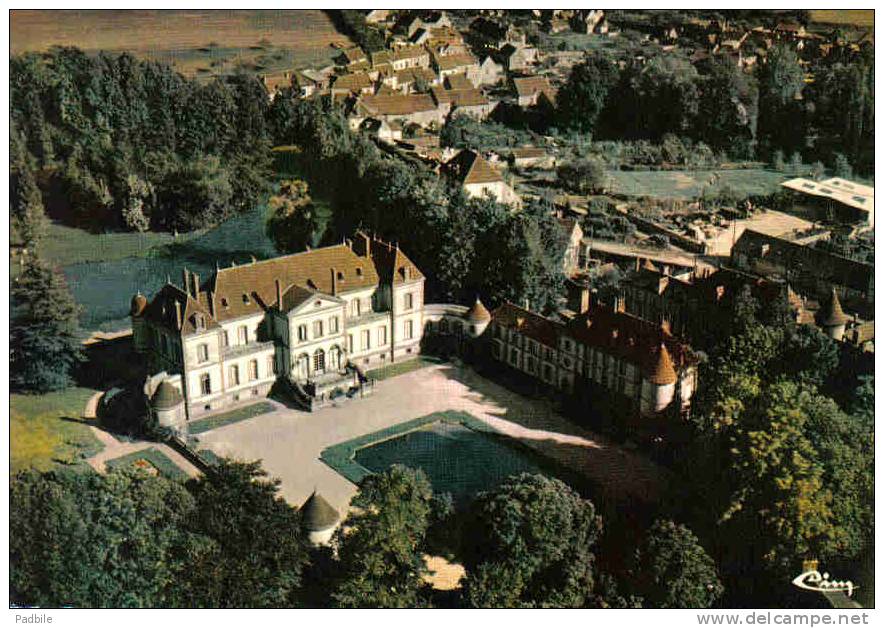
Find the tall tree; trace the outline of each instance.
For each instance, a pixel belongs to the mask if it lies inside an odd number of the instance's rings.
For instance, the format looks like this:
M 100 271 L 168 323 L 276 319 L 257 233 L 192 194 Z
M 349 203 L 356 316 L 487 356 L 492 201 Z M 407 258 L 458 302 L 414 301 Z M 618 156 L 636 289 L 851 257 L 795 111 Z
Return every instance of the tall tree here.
M 469 521 L 465 527 L 468 532 L 462 559 L 467 573 L 464 588 L 466 603 L 477 607 L 581 607 L 589 601 L 594 587 L 593 548 L 601 532 L 602 524 L 592 503 L 582 498 L 560 481 L 537 475 L 525 474 L 508 479 L 493 492 L 480 495 L 472 506 Z
M 187 519 L 186 528 L 194 533 L 211 539 L 211 543 L 192 547 L 195 565 L 185 573 L 178 594 L 179 605 L 224 608 L 260 607 L 265 608 L 291 606 L 301 584 L 301 574 L 308 559 L 307 541 L 301 530 L 300 515 L 279 494 L 279 480 L 269 478 L 258 462 L 246 463 L 225 461 L 188 487 L 194 499 L 194 508 Z
M 710 608 L 724 591 L 719 579 L 714 562 L 700 544 L 696 536 L 686 527 L 667 520 L 657 520 L 646 533 L 645 537 L 636 551 L 632 576 L 634 585 L 641 596 L 645 607 L 664 608 Z
M 413 608 L 428 605 L 422 589 L 421 577 L 426 571 L 422 555 L 422 548 L 430 521 L 432 509 L 432 489 L 424 473 L 395 465 L 385 472 L 368 476 L 361 484 L 352 504 L 357 510 L 353 510 L 335 537 L 339 548 L 339 576 L 333 586 L 331 597 L 336 606 L 354 608 L 368 607 L 379 608 Z
M 24 391 L 43 392 L 61 389 L 71 385 L 73 370 L 83 360 L 79 334 L 79 308 L 70 293 L 63 276 L 37 257 L 30 257 L 25 263 L 21 273 L 13 281 L 10 338 L 10 378 L 13 388 Z
M 619 80 L 619 68 L 605 56 L 593 56 L 582 63 L 576 65 L 572 68 L 565 85 L 558 93 L 556 101 L 558 123 L 562 129 L 570 129 L 583 133 L 595 133 L 600 117 L 607 106 L 610 92 Z

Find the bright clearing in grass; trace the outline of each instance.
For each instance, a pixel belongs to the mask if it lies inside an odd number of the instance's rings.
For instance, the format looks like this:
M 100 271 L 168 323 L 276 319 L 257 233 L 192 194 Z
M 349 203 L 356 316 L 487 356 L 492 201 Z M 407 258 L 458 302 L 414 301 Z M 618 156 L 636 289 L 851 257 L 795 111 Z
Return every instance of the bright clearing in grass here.
M 188 430 L 191 435 L 203 433 L 217 428 L 246 420 L 258 416 L 271 412 L 275 409 L 272 403 L 266 402 L 261 402 L 221 414 L 203 419 L 196 420 L 188 423 Z
M 26 395 L 12 394 L 10 398 L 10 464 L 12 473 L 29 468 L 44 471 L 61 464 L 69 465 L 77 463 L 99 452 L 103 446 L 94 435 L 87 424 L 82 423 L 80 417 L 87 402 L 96 391 L 84 388 L 71 388 L 66 390 L 42 395 Z

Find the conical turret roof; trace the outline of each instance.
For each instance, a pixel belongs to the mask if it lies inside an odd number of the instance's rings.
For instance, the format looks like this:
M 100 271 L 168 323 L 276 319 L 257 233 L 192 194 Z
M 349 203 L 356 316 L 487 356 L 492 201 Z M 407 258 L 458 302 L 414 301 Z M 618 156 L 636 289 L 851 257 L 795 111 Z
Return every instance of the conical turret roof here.
M 313 532 L 325 530 L 332 527 L 337 524 L 340 518 L 338 512 L 321 495 L 314 491 L 301 507 L 302 519 L 305 527 L 308 531 Z
M 658 351 L 651 361 L 651 366 L 647 378 L 650 383 L 657 385 L 668 385 L 677 382 L 677 375 L 675 370 L 669 353 L 665 345 L 665 343 L 661 342 Z
M 491 315 L 477 295 L 475 303 L 471 307 L 466 314 L 466 318 L 470 321 L 475 322 L 483 322 L 491 320 Z
M 148 303 L 146 297 L 139 292 L 133 296 L 131 301 L 130 316 L 140 316 L 143 312 Z
M 833 327 L 846 324 L 850 319 L 843 311 L 835 289 L 833 287 L 831 299 L 825 309 L 821 311 L 821 318 L 819 324 L 826 327 Z
M 183 402 L 183 397 L 176 387 L 165 380 L 158 386 L 151 399 L 151 405 L 156 410 L 164 410 L 173 408 Z

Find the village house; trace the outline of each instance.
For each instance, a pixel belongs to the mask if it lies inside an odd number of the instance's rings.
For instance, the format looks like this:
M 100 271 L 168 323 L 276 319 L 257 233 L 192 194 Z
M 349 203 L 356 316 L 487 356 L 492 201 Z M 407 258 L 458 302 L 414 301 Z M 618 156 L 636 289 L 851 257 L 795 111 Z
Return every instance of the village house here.
M 424 276 L 397 246 L 358 232 L 350 242 L 281 257 L 218 269 L 202 284 L 198 275 L 185 269 L 181 286 L 167 282 L 150 300 L 138 293 L 131 301 L 134 348 L 146 361 L 153 376 L 149 382 L 151 395 L 163 390 L 163 409 L 169 411 L 170 398 L 179 402 L 175 412 L 165 415 L 179 422 L 166 426 L 183 433 L 186 421 L 267 394 L 278 380 L 298 401 L 312 405 L 328 401 L 332 396 L 363 388 L 367 381 L 360 370 L 413 358 L 421 349 Z
M 555 158 L 545 148 L 527 146 L 529 147 L 520 147 L 511 149 L 508 154 L 502 155 L 500 157 L 507 159 L 511 167 L 522 169 L 539 168 L 549 169 L 555 167 Z
M 357 46 L 343 49 L 336 59 L 337 63 L 352 70 L 356 66 L 364 66 L 368 61 L 368 57 L 362 49 Z
M 331 93 L 333 97 L 342 94 L 352 94 L 356 95 L 363 94 L 371 94 L 376 90 L 373 82 L 369 75 L 364 72 L 356 72 L 358 73 L 346 74 L 337 76 L 331 86 Z
M 497 63 L 490 54 L 480 63 L 476 82 L 478 86 L 494 86 L 501 82 L 505 75 L 505 70 L 502 64 Z
M 517 77 L 512 79 L 513 87 L 516 93 L 519 106 L 524 107 L 534 106 L 544 100 L 551 105 L 555 105 L 556 91 L 550 84 L 546 77 L 534 76 L 527 77 Z
M 590 305 L 587 298 L 584 309 L 568 322 L 555 321 L 508 302 L 493 312 L 490 328 L 491 356 L 502 363 L 557 390 L 590 400 L 599 393 L 613 399 L 633 416 L 649 419 L 671 410 L 682 416 L 688 412 L 697 383 L 697 359 L 690 347 L 673 336 L 666 330 L 619 311 Z
M 447 111 L 440 108 L 437 102 L 431 94 L 423 93 L 401 94 L 397 93 L 388 95 L 365 95 L 358 98 L 349 116 L 356 129 L 366 117 L 373 117 L 391 122 L 396 121 L 403 123 L 415 123 L 423 127 L 434 124 L 440 126 L 444 123 Z
M 580 33 L 589 34 L 600 32 L 596 29 L 601 25 L 604 24 L 605 16 L 604 10 L 599 10 L 592 9 L 588 10 L 577 10 L 571 20 L 572 31 Z
M 501 203 L 513 205 L 517 207 L 521 207 L 521 199 L 509 185 L 507 185 L 502 175 L 488 161 L 475 151 L 463 149 L 443 166 L 443 173 L 460 184 L 468 196 L 478 198 L 488 195 Z
M 453 116 L 466 115 L 481 120 L 486 119 L 493 109 L 496 103 L 492 102 L 476 88 L 448 89 L 442 89 L 438 87 L 432 87 L 431 92 L 434 99 L 446 117 L 449 113 Z
M 478 61 L 472 54 L 466 53 L 460 53 L 456 54 L 440 55 L 433 54 L 433 64 L 440 78 L 444 79 L 447 75 L 464 74 L 474 86 L 478 84 L 479 70 L 479 65 Z
M 429 68 L 430 62 L 430 54 L 425 48 L 418 46 L 408 46 L 396 49 L 390 55 L 390 62 L 394 71 L 399 71 L 411 68 Z
M 526 45 L 509 43 L 501 47 L 497 55 L 501 63 L 508 72 L 519 72 L 528 70 L 537 62 L 538 52 L 536 48 Z
M 418 67 L 402 70 L 397 72 L 392 76 L 393 82 L 393 87 L 405 94 L 411 93 L 440 84 L 440 79 L 431 69 Z

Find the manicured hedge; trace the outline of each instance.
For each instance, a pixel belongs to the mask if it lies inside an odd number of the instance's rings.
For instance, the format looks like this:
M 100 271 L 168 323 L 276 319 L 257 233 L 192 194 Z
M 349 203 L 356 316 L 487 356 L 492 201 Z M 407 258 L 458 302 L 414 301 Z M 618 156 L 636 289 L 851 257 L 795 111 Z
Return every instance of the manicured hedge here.
M 267 401 L 254 404 L 225 413 L 194 421 L 188 424 L 188 430 L 191 435 L 203 433 L 223 426 L 232 424 L 271 412 L 275 409 L 274 405 Z
M 158 470 L 158 472 L 170 479 L 177 480 L 188 480 L 188 475 L 158 449 L 152 447 L 147 449 L 134 452 L 108 461 L 106 464 L 109 469 L 114 469 L 134 466 L 134 463 L 139 460 L 144 460 L 148 462 Z

